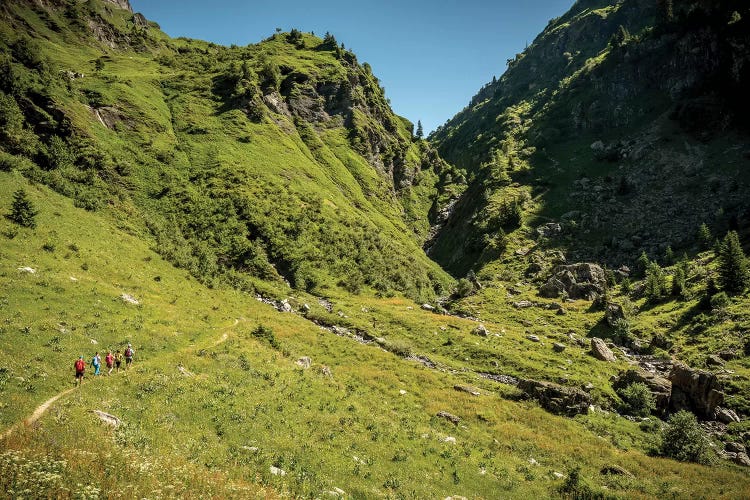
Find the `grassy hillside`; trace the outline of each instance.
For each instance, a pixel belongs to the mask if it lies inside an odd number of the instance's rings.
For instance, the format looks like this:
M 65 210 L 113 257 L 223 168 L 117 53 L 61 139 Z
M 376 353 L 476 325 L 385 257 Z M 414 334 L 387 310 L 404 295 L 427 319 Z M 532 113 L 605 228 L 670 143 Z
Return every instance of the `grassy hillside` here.
M 603 387 L 607 376 L 620 366 L 598 362 L 573 348 L 556 359 L 545 342 L 517 350 L 523 334 L 512 318 L 499 316 L 486 327 L 502 336 L 483 339 L 469 334 L 477 323 L 414 309 L 408 300 L 345 296 L 333 298 L 332 315 L 343 325 L 386 337 L 369 346 L 329 332 L 297 314 L 281 313 L 246 294 L 219 285 L 211 290 L 159 257 L 144 241 L 117 228 L 118 220 L 74 207 L 72 202 L 15 174 L 1 173 L 2 192 L 24 188 L 39 212 L 36 229 L 19 228 L 3 218 L 2 283 L 2 429 L 19 424 L 37 405 L 72 386 L 74 358 L 132 343 L 136 350 L 135 367 L 126 373 L 87 379 L 82 387 L 57 399 L 39 421 L 28 427 L 22 424 L 2 439 L 0 482 L 13 497 L 28 488 L 34 495 L 71 496 L 105 494 L 109 496 L 152 495 L 162 497 L 225 496 L 319 496 L 339 488 L 352 497 L 409 496 L 527 497 L 553 495 L 564 482 L 553 473 L 567 475 L 575 467 L 592 490 L 639 497 L 700 495 L 739 499 L 747 488 L 747 477 L 730 466 L 708 468 L 646 456 L 654 436 L 615 414 L 596 412 L 573 420 L 548 413 L 532 402 L 516 401 L 515 388 L 475 376 L 491 358 L 511 374 L 549 376 L 570 358 L 571 380 L 589 380 Z M 310 319 L 325 319 L 330 313 L 311 296 L 297 295 L 293 303 L 311 302 Z M 402 358 L 404 352 L 434 358 L 439 370 Z M 634 478 L 599 474 L 611 464 L 626 468 Z M 100 421 L 93 410 L 103 411 L 122 420 L 115 429 Z M 462 418 L 458 425 L 436 416 L 441 410 Z M 454 385 L 476 386 L 479 397 L 455 390 Z M 310 369 L 296 364 L 303 355 L 311 358 Z M 121 299 L 123 292 L 137 299 L 137 305 Z M 284 476 L 272 474 L 272 466 L 286 471 Z M 29 266 L 34 274 L 17 269 Z
M 329 36 L 324 40 L 296 31 L 276 34 L 258 45 L 223 47 L 200 41 L 167 38 L 155 25 L 102 1 L 46 6 L 20 1 L 4 4 L 0 28 L 4 75 L 1 103 L 8 118 L 3 128 L 3 170 L 13 169 L 76 200 L 77 205 L 93 211 L 106 208 L 119 214 L 122 228 L 152 240 L 165 258 L 207 283 L 221 281 L 246 290 L 263 289 L 263 282 L 287 282 L 295 287 L 324 294 L 339 286 L 357 293 L 363 286 L 385 293 L 396 290 L 427 299 L 449 287 L 452 280 L 418 250 L 428 231 L 427 214 L 444 190 L 442 178 L 451 170 L 424 141 L 412 139 L 411 124 L 393 114 L 375 75 Z

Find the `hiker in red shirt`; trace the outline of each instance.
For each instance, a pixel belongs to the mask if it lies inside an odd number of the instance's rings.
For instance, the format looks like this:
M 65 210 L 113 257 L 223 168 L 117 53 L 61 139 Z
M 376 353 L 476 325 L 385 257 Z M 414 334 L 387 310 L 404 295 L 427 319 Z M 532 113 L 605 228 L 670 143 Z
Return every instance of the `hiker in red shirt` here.
M 80 386 L 84 377 L 85 369 L 85 364 L 83 356 L 81 355 L 78 360 L 76 360 L 74 364 L 75 372 L 75 380 L 74 385 Z
M 110 350 L 105 357 L 105 362 L 108 369 L 108 375 L 112 375 L 111 374 L 114 368 L 114 357 Z

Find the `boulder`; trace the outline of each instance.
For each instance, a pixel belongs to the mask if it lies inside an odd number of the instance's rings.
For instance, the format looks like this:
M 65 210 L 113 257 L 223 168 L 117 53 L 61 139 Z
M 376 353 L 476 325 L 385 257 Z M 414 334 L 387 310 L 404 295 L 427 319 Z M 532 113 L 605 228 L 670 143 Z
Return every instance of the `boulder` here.
M 538 227 L 536 231 L 538 235 L 546 238 L 550 238 L 554 237 L 558 235 L 562 232 L 562 226 L 558 223 L 550 222 Z
M 287 312 L 292 313 L 293 309 L 291 305 L 287 299 L 284 299 L 284 300 L 280 302 L 277 308 L 279 312 Z
M 441 411 L 436 414 L 437 417 L 440 417 L 450 421 L 450 422 L 457 425 L 461 420 L 461 418 L 457 416 L 444 411 Z
M 296 362 L 297 365 L 304 369 L 309 369 L 312 364 L 311 358 L 307 356 L 306 356 L 299 358 Z
M 663 416 L 668 411 L 672 388 L 671 382 L 655 373 L 648 372 L 640 368 L 633 368 L 623 372 L 615 379 L 612 385 L 615 390 L 623 389 L 636 382 L 645 384 L 654 396 L 655 400 L 655 412 Z
M 461 385 L 454 385 L 454 390 L 455 390 L 468 393 L 474 396 L 479 396 L 480 394 L 479 390 L 473 387 Z
M 606 305 L 605 312 L 605 317 L 607 324 L 614 329 L 619 321 L 625 320 L 625 313 L 623 307 L 619 304 L 614 303 L 610 303 Z
M 750 457 L 745 453 L 737 453 L 736 457 L 734 458 L 734 462 L 739 465 L 745 466 L 746 467 L 750 467 Z
M 633 474 L 626 469 L 622 467 L 617 465 L 612 464 L 604 466 L 600 471 L 600 474 L 605 475 L 619 475 L 629 477 L 631 478 L 634 477 Z
M 717 407 L 714 413 L 714 417 L 716 420 L 725 424 L 729 424 L 735 422 L 740 422 L 740 418 L 733 410 L 719 407 Z
M 540 338 L 536 335 L 531 334 L 526 336 L 527 339 L 533 342 L 540 342 Z
M 566 349 L 566 345 L 559 343 L 555 342 L 554 344 L 553 342 L 553 348 L 554 352 L 560 353 L 564 351 Z
M 569 265 L 561 265 L 554 268 L 552 276 L 548 280 L 540 289 L 540 294 L 544 297 L 553 298 L 557 297 L 564 292 L 572 299 L 584 299 L 591 300 L 603 294 L 606 287 L 606 277 L 603 269 L 599 265 L 588 263 L 578 263 Z
M 533 307 L 534 304 L 532 302 L 525 300 L 521 300 L 523 301 L 514 302 L 513 305 L 515 308 L 519 308 L 520 309 Z
M 577 388 L 563 386 L 549 382 L 543 381 L 527 380 L 521 379 L 518 383 L 518 387 L 526 397 L 537 400 L 543 408 L 553 413 L 570 416 L 587 413 L 589 407 L 592 402 L 591 396 L 585 392 Z
M 724 365 L 725 361 L 719 356 L 715 354 L 713 354 L 708 356 L 705 362 L 707 367 L 719 367 Z
M 616 361 L 616 358 L 610 349 L 605 343 L 602 339 L 595 337 L 591 339 L 591 352 L 594 357 L 600 360 L 608 362 L 612 362 Z
M 670 402 L 670 407 L 673 411 L 688 410 L 703 418 L 712 418 L 718 405 L 722 403 L 724 397 L 720 383 L 715 375 L 706 371 L 693 369 L 683 364 L 675 364 L 668 377 L 672 384 L 672 392 Z
M 435 307 L 429 304 L 425 303 L 421 305 L 421 309 L 422 309 L 426 311 L 430 311 L 431 312 L 435 310 Z
M 487 329 L 483 324 L 479 324 L 472 332 L 472 334 L 477 335 L 483 337 L 487 337 L 489 333 Z
M 727 442 L 725 445 L 725 450 L 729 452 L 740 453 L 746 453 L 746 447 L 742 444 L 735 442 Z

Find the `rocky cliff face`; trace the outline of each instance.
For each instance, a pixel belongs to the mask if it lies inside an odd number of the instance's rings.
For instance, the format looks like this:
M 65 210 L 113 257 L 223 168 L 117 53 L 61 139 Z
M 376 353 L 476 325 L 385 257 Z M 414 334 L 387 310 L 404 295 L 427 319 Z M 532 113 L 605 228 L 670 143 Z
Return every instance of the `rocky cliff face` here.
M 113 4 L 118 7 L 125 10 L 132 12 L 133 12 L 132 8 L 130 4 L 129 0 L 104 0 L 107 2 Z
M 743 91 L 750 83 L 750 43 L 747 7 L 736 1 L 705 3 L 689 2 L 667 12 L 655 2 L 635 0 L 622 2 L 578 1 L 569 13 L 553 21 L 528 49 L 508 62 L 506 74 L 480 91 L 466 108 L 432 136 L 443 156 L 475 174 L 474 199 L 459 200 L 454 216 L 465 242 L 493 238 L 481 223 L 465 224 L 467 220 L 482 220 L 494 200 L 508 198 L 525 199 L 526 218 L 532 225 L 552 221 L 561 224 L 562 232 L 550 239 L 553 246 L 567 246 L 573 260 L 597 259 L 614 266 L 631 262 L 644 250 L 653 258 L 662 256 L 667 247 L 686 249 L 694 243 L 697 226 L 706 221 L 715 233 L 750 227 L 750 205 L 743 195 L 750 181 L 747 171 L 750 143 L 747 131 L 749 109 Z M 461 273 L 470 267 L 482 250 L 455 247 L 455 234 L 437 237 L 437 255 L 465 256 L 455 270 Z M 498 172 L 509 179 L 497 186 Z

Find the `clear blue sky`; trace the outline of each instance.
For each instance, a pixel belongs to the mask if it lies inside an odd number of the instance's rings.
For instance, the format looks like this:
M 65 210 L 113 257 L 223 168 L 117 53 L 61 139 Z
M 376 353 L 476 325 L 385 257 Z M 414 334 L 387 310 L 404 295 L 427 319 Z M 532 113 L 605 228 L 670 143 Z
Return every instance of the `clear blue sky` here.
M 482 85 L 504 72 L 506 60 L 523 50 L 546 25 L 549 19 L 562 15 L 575 0 L 467 0 L 459 1 L 437 0 L 386 0 L 363 2 L 345 0 L 131 0 L 132 8 L 159 24 L 172 37 L 185 36 L 227 45 L 255 43 L 271 35 L 278 26 L 285 31 L 295 28 L 322 36 L 327 30 L 356 53 L 360 62 L 369 62 L 383 86 L 395 112 L 413 121 L 421 120 L 427 134 L 462 109 Z

